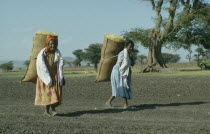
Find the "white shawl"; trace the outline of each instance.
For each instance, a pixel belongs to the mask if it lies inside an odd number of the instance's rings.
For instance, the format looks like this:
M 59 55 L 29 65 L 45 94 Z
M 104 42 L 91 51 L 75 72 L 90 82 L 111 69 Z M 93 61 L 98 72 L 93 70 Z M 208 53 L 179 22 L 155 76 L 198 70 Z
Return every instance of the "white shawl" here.
M 127 49 L 126 48 L 122 51 L 125 51 L 123 52 L 124 54 L 122 63 L 120 67 L 120 72 L 123 79 L 123 86 L 128 89 L 129 89 L 128 85 L 127 80 L 129 73 L 129 69 L 131 65 L 131 63 Z
M 44 57 L 46 54 L 45 52 L 45 48 L 43 48 L 39 53 L 37 57 L 36 65 L 37 73 L 38 76 L 46 85 L 51 86 L 52 84 L 52 80 L 50 76 L 49 72 L 45 63 Z M 57 71 L 59 83 L 61 86 L 63 83 L 63 61 L 60 51 L 57 49 L 56 48 L 54 62 L 58 62 L 58 63 L 57 67 L 58 65 Z

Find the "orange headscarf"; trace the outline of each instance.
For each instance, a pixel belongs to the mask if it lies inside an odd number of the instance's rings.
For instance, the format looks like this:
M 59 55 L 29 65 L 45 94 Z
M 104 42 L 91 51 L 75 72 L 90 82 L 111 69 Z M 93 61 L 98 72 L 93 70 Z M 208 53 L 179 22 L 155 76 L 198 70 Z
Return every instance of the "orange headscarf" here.
M 46 52 L 49 52 L 50 51 L 49 44 L 50 40 L 55 40 L 57 44 L 58 42 L 58 41 L 57 37 L 49 35 L 47 35 L 46 40 Z

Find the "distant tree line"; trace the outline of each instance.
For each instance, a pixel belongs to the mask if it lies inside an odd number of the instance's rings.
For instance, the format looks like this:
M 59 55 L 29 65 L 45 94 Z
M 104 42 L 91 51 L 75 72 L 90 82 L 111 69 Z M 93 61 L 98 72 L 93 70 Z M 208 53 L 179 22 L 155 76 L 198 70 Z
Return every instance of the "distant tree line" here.
M 181 58 L 179 54 L 164 53 L 162 53 L 162 56 L 165 63 L 177 63 Z M 137 58 L 137 62 L 142 65 L 145 64 L 147 64 L 148 60 L 147 58 L 149 58 L 147 56 L 140 54 L 142 55 L 138 55 Z
M 14 67 L 13 62 L 14 61 L 10 61 L 6 63 L 0 65 L 0 69 L 4 71 L 8 71 L 13 70 Z
M 88 61 L 87 66 L 90 66 L 92 63 L 94 67 L 96 70 L 99 62 L 100 62 L 101 54 L 102 44 L 98 43 L 93 43 L 95 44 L 90 44 L 89 47 L 84 49 L 85 50 L 79 49 L 73 51 L 73 56 L 74 54 L 76 58 L 74 61 L 70 61 L 64 60 L 64 64 L 68 64 L 69 66 L 73 66 L 73 65 L 78 67 L 81 66 L 81 62 L 84 61 Z M 198 62 L 201 60 L 209 59 L 210 57 L 210 49 L 205 49 L 201 47 L 197 47 L 199 48 L 195 49 L 195 53 L 196 54 L 192 55 L 192 50 L 190 49 L 188 50 L 189 54 L 186 55 L 186 59 L 190 60 L 189 61 L 189 62 L 194 61 Z M 179 62 L 180 58 L 180 55 L 178 54 L 164 53 L 162 53 L 162 57 L 164 62 L 167 63 L 175 63 Z M 138 55 L 138 51 L 136 48 L 134 53 L 135 53 L 136 56 L 135 57 L 136 62 L 140 64 L 140 65 L 147 64 L 148 60 L 148 57 L 142 54 Z M 0 65 L 0 69 L 4 71 L 9 71 L 14 69 L 13 61 L 10 61 L 6 63 Z M 30 63 L 30 60 L 26 60 L 24 63 L 25 66 L 28 67 Z
M 83 49 L 85 50 L 79 49 L 75 50 L 71 53 L 75 56 L 76 59 L 75 60 L 71 62 L 71 61 L 64 60 L 64 64 L 69 64 L 67 65 L 71 66 L 73 65 L 78 67 L 81 66 L 81 62 L 84 61 L 88 61 L 87 66 L 90 66 L 90 64 L 94 64 L 93 65 L 96 70 L 99 62 L 100 62 L 101 54 L 102 44 L 100 43 L 93 43 L 88 46 L 88 48 Z
M 74 51 L 73 52 L 73 56 L 74 54 L 76 58 L 73 62 L 74 65 L 77 66 L 81 66 L 81 62 L 84 61 L 88 61 L 87 65 L 90 66 L 90 64 L 94 64 L 93 65 L 96 71 L 101 58 L 101 54 L 102 44 L 100 43 L 93 43 L 95 44 L 90 44 L 89 47 L 84 49 L 85 50 L 78 49 Z M 139 51 L 138 50 L 136 47 L 134 50 L 134 60 L 138 59 L 137 58 L 137 55 Z
M 201 61 L 202 60 L 206 60 L 210 58 L 210 49 L 203 49 L 202 47 L 198 47 L 195 51 L 197 53 L 193 55 L 194 59 L 193 60 L 197 62 Z

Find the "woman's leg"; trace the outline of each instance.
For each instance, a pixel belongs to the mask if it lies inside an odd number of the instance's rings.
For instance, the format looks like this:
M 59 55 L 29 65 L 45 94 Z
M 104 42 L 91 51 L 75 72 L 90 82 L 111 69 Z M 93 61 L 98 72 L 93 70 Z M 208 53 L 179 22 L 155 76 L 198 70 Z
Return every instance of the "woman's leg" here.
M 49 113 L 50 105 L 46 105 L 45 109 L 45 113 Z
M 49 112 L 50 106 L 51 105 L 46 105 L 45 109 L 44 116 L 51 116 Z
M 55 110 L 55 105 L 51 105 L 52 112 L 52 116 L 53 116 L 57 115 L 56 108 Z
M 54 105 L 51 105 L 51 108 L 54 113 L 56 110 Z
M 123 98 L 124 103 L 124 107 L 122 108 L 126 108 L 124 109 L 128 108 L 128 103 L 127 98 Z
M 111 96 L 107 102 L 106 103 L 107 106 L 112 107 L 111 102 L 112 104 L 112 102 L 115 98 L 115 96 Z

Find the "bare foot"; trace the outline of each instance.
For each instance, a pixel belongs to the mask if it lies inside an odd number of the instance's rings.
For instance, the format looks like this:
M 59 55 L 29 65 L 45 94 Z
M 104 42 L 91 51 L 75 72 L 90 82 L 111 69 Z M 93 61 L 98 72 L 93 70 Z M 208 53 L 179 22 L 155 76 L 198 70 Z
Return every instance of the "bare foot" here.
M 111 108 L 112 107 L 111 103 L 107 101 L 106 104 L 105 102 L 106 107 Z
M 51 116 L 51 114 L 47 112 L 43 112 L 45 113 L 42 115 L 49 117 Z
M 123 109 L 128 109 L 129 108 L 128 105 L 124 105 Z
M 50 115 L 55 116 L 58 114 L 56 111 L 52 111 L 52 114 Z

